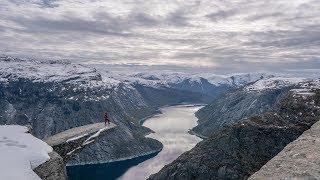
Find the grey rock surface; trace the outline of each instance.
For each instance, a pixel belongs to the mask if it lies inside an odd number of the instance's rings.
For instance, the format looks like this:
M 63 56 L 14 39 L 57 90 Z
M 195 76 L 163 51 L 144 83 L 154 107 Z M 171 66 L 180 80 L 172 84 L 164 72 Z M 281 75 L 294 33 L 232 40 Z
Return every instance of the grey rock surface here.
M 67 162 L 76 154 L 80 152 L 87 146 L 98 141 L 110 131 L 112 131 L 117 126 L 113 123 L 111 123 L 106 125 L 103 123 L 94 123 L 96 124 L 91 124 L 70 129 L 52 136 L 44 140 L 47 144 L 53 147 L 54 151 L 58 153 L 63 159 L 66 163 Z
M 61 156 L 55 152 L 54 151 L 50 153 L 49 152 L 50 159 L 46 162 L 42 164 L 36 168 L 34 170 L 39 177 L 43 180 L 67 180 L 68 178 L 67 179 L 66 167 L 64 162 Z
M 90 124 L 73 128 L 54 135 L 43 140 L 49 145 L 52 146 L 56 146 L 61 144 L 70 142 L 89 136 L 90 134 L 97 133 L 98 131 L 103 129 L 105 131 L 116 127 L 117 126 L 113 123 L 107 124 L 106 125 L 103 123 L 93 123 L 95 124 Z
M 119 126 L 116 128 L 106 132 L 106 135 L 102 136 L 97 142 L 90 144 L 83 149 L 82 149 L 80 153 L 76 153 L 67 164 L 70 165 L 93 164 L 101 163 L 105 163 L 109 162 L 122 160 L 129 159 L 140 156 L 157 152 L 161 150 L 163 146 L 159 141 L 149 138 L 145 138 L 144 134 L 133 134 L 129 132 L 125 131 Z
M 294 141 L 290 143 L 278 154 L 273 158 L 258 171 L 249 178 L 251 180 L 260 180 L 267 179 L 278 180 L 301 179 L 320 179 L 320 120 L 308 130 L 303 133 L 299 138 Z

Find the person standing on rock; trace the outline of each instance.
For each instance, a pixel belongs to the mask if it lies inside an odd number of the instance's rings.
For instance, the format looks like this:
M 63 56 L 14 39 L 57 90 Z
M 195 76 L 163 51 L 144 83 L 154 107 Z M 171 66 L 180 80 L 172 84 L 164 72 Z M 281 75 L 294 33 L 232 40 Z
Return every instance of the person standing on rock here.
M 106 126 L 108 122 L 109 125 L 110 124 L 110 120 L 108 114 L 108 112 L 105 112 L 104 117 L 104 121 Z

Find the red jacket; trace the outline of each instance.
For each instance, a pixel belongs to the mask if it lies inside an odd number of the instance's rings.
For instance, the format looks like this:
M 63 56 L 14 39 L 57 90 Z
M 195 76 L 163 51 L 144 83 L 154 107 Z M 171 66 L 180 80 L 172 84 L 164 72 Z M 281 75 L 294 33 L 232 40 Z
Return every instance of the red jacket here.
M 109 119 L 107 111 L 104 115 L 104 118 L 106 122 L 109 122 Z

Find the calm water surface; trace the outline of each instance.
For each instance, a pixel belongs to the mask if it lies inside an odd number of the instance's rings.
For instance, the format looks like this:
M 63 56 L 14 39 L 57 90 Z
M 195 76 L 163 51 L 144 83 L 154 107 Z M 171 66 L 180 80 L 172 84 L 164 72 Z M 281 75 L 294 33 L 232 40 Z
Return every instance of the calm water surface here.
M 69 177 L 70 180 L 111 180 L 115 179 L 122 180 L 142 180 L 147 179 L 150 175 L 158 172 L 163 167 L 173 161 L 184 152 L 189 150 L 197 144 L 201 139 L 193 135 L 188 134 L 188 130 L 197 125 L 197 119 L 194 114 L 202 106 L 188 105 L 181 105 L 177 106 L 166 107 L 161 109 L 162 114 L 160 114 L 146 120 L 143 125 L 156 132 L 147 136 L 153 138 L 161 142 L 164 146 L 163 150 L 159 153 L 133 159 L 125 161 L 102 164 L 93 165 L 75 166 L 67 168 Z
M 178 156 L 194 147 L 201 139 L 195 136 L 188 133 L 188 130 L 197 125 L 197 119 L 194 114 L 201 106 L 180 105 L 182 106 L 176 106 L 168 107 L 161 109 L 162 113 L 151 118 L 146 121 L 143 125 L 155 131 L 155 133 L 148 136 L 149 137 L 156 139 L 161 142 L 164 146 L 163 150 L 159 154 L 154 157 L 143 162 L 129 169 L 124 175 L 119 178 L 121 180 L 143 180 L 147 178 L 152 174 L 157 173 L 161 168 L 175 160 Z

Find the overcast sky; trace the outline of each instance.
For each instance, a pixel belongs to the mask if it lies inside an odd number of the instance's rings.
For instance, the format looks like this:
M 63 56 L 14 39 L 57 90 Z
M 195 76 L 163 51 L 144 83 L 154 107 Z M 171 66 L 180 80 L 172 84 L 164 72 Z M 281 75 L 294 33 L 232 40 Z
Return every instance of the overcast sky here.
M 297 69 L 316 72 L 320 67 L 320 0 L 158 0 L 0 0 L 0 53 L 21 56 L 44 58 L 63 58 L 82 63 L 99 63 L 140 67 L 161 68 L 168 69 L 221 72 L 270 71 L 279 71 Z

